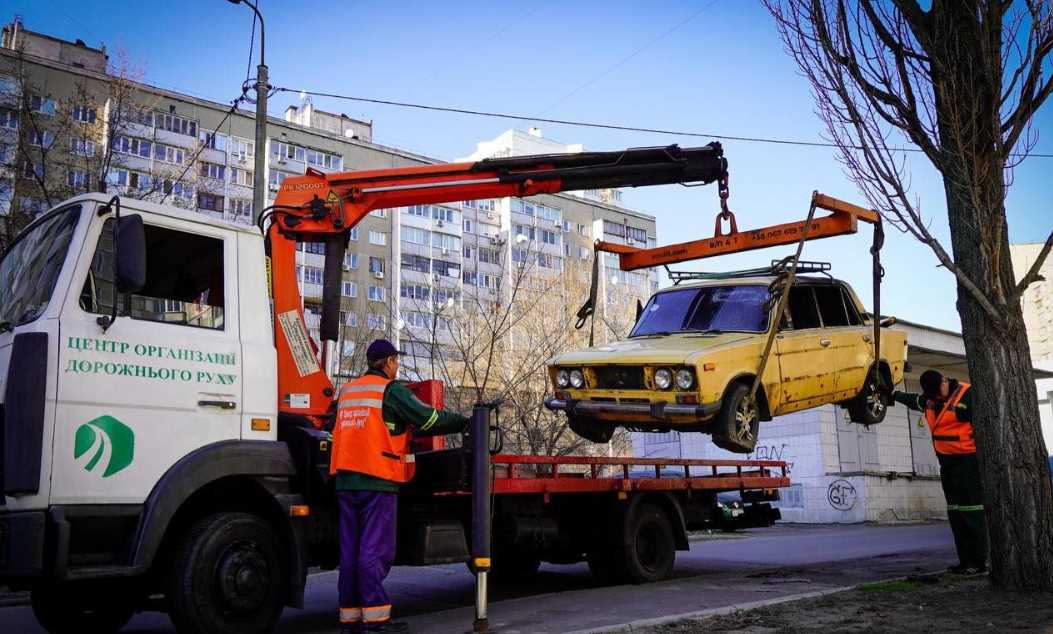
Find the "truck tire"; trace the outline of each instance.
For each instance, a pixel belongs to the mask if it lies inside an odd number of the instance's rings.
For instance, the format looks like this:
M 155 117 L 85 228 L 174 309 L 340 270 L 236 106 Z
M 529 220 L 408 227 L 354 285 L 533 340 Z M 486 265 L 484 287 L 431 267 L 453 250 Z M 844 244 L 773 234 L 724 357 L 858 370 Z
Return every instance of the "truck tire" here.
M 714 445 L 731 452 L 747 454 L 752 452 L 756 446 L 759 430 L 760 411 L 756 397 L 750 398 L 751 384 L 743 382 L 737 382 L 725 393 L 720 410 L 714 422 L 712 438 Z
M 878 389 L 878 366 L 873 366 L 867 376 L 863 386 L 858 395 L 847 402 L 846 407 L 852 422 L 869 426 L 883 422 L 888 409 L 887 404 Z
M 172 622 L 180 632 L 198 632 L 207 634 L 268 632 L 273 629 L 282 611 L 285 600 L 287 574 L 279 538 L 266 521 L 252 514 L 236 512 L 225 512 L 205 517 L 192 526 L 177 545 L 168 578 L 167 597 Z
M 99 584 L 71 584 L 46 584 L 35 587 L 31 593 L 31 606 L 38 623 L 51 634 L 81 633 L 86 632 L 113 633 L 119 631 L 130 621 L 135 611 L 135 595 L 128 589 Z
M 623 555 L 621 564 L 626 580 L 636 584 L 656 582 L 669 577 L 672 572 L 675 561 L 675 543 L 672 525 L 667 515 L 660 507 L 645 503 L 636 507 L 626 529 L 625 545 L 621 550 Z

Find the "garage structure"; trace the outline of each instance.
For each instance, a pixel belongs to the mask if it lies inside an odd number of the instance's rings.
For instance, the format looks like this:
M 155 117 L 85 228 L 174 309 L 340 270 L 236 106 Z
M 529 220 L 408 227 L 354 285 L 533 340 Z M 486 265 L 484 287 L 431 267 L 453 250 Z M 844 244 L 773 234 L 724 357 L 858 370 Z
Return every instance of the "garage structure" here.
M 748 458 L 787 461 L 792 485 L 780 491 L 782 499 L 774 505 L 780 507 L 783 521 L 809 523 L 896 522 L 946 518 L 946 506 L 939 480 L 939 467 L 924 416 L 897 404 L 890 408 L 883 423 L 868 428 L 849 422 L 847 412 L 837 406 L 829 405 L 784 416 L 762 423 L 757 448 Z M 952 378 L 968 381 L 968 371 L 961 334 L 902 320 L 891 328 L 907 332 L 909 371 L 900 390 L 920 392 L 919 375 L 927 369 L 935 369 Z M 714 445 L 708 434 L 671 432 L 663 433 L 631 433 L 634 456 L 653 458 L 728 458 L 742 455 L 729 453 Z M 1035 369 L 1035 380 L 1053 379 L 1053 372 Z

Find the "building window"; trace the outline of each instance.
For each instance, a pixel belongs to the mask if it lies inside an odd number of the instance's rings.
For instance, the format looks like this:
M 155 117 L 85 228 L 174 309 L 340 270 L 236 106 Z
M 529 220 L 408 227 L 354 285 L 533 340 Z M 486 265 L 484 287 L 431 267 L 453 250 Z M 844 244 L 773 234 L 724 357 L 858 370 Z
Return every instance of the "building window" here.
M 368 299 L 371 301 L 375 301 L 380 302 L 384 301 L 385 295 L 385 288 L 381 286 L 370 285 L 368 288 Z
M 555 232 L 547 230 L 540 230 L 542 243 L 546 244 L 555 245 L 558 243 L 558 236 Z
M 448 208 L 436 206 L 432 206 L 432 219 L 448 222 L 453 222 L 454 216 L 454 211 Z
M 463 222 L 463 231 L 466 232 L 472 232 L 472 224 L 471 220 L 467 219 L 466 218 Z
M 383 275 L 385 268 L 385 262 L 383 258 L 371 256 L 369 258 L 369 271 L 372 273 L 379 273 Z
M 345 281 L 342 284 L 342 295 L 346 297 L 353 298 L 357 298 L 357 282 Z
M 458 237 L 436 232 L 432 234 L 432 245 L 433 247 L 442 249 L 444 253 L 455 252 L 460 252 L 461 248 L 461 241 Z
M 415 284 L 403 284 L 400 288 L 400 296 L 404 298 L 419 300 L 428 300 L 430 296 L 430 291 L 429 287 Z
M 23 176 L 26 178 L 33 178 L 42 179 L 44 176 L 44 167 L 42 163 L 35 163 L 31 161 L 26 161 L 23 170 Z
M 368 231 L 368 239 L 370 244 L 382 246 L 387 244 L 387 233 L 373 230 Z
M 154 145 L 154 158 L 159 161 L 175 164 L 182 165 L 185 159 L 185 152 L 183 149 L 156 143 Z
M 193 137 L 197 137 L 197 123 L 189 119 L 170 114 L 156 113 L 154 117 L 154 123 L 158 128 L 172 132 Z
M 231 137 L 230 142 L 230 154 L 232 158 L 236 158 L 240 160 L 246 160 L 254 158 L 254 141 L 245 140 L 235 137 Z
M 387 217 L 387 209 L 377 209 L 372 211 L 368 214 L 369 216 L 382 219 Z
M 386 322 L 384 316 L 370 313 L 366 315 L 366 325 L 369 330 L 382 330 L 386 329 Z
M 72 110 L 72 115 L 74 120 L 86 123 L 93 124 L 96 122 L 96 109 L 85 106 L 75 106 Z
M 401 253 L 401 265 L 403 269 L 427 274 L 431 272 L 431 260 L 425 257 L 405 253 Z
M 345 322 L 346 326 L 353 328 L 357 328 L 358 324 L 358 318 L 357 313 L 352 312 L 348 313 L 348 314 Z
M 339 155 L 335 155 L 315 150 L 306 150 L 306 161 L 309 165 L 331 169 L 340 169 L 342 163 L 342 159 Z
M 511 249 L 511 257 L 513 262 L 517 263 L 522 264 L 528 261 L 528 252 L 526 249 L 516 248 Z
M 484 248 L 480 248 L 478 257 L 480 263 L 499 264 L 500 260 L 500 255 L 498 251 Z
M 45 148 L 50 148 L 54 141 L 54 134 L 48 130 L 35 130 L 30 133 L 29 138 L 29 144 L 33 146 Z
M 221 133 L 201 130 L 200 139 L 201 143 L 207 148 L 220 151 L 226 151 L 227 143 L 227 136 Z
M 430 243 L 430 232 L 426 230 L 414 227 L 401 226 L 401 240 L 408 243 L 426 246 Z
M 344 267 L 351 269 L 358 269 L 358 254 L 350 253 L 345 253 L 344 260 Z
M 112 147 L 115 152 L 129 154 L 147 158 L 151 156 L 152 143 L 148 141 L 140 139 L 121 136 L 115 136 L 111 144 Z
M 215 194 L 204 192 L 198 192 L 198 203 L 197 205 L 199 209 L 220 212 L 224 212 L 224 197 Z
M 627 240 L 640 243 L 641 244 L 646 244 L 647 240 L 646 230 L 644 229 L 626 226 L 625 231 Z
M 230 212 L 236 217 L 252 218 L 252 201 L 248 199 L 234 198 L 228 199 Z
M 298 277 L 305 283 L 316 284 L 321 285 L 323 282 L 323 269 L 318 267 L 310 266 L 298 266 L 297 269 Z
M 18 129 L 18 115 L 16 111 L 0 109 L 0 127 L 11 129 Z
M 151 184 L 151 179 L 148 175 L 126 170 L 117 169 L 111 172 L 109 180 L 112 184 L 129 189 L 145 190 L 150 188 Z
M 230 169 L 230 182 L 233 184 L 252 187 L 253 183 L 253 179 L 254 175 L 253 171 L 232 167 Z
M 56 110 L 55 102 L 53 99 L 36 95 L 32 95 L 30 98 L 30 109 L 34 112 L 46 115 L 54 115 Z
M 222 181 L 225 180 L 225 166 L 206 162 L 200 162 L 200 176 Z
M 307 242 L 305 243 L 300 243 L 300 250 L 306 253 L 324 256 L 326 252 L 325 249 L 325 244 L 320 242 Z
M 281 186 L 286 177 L 291 174 L 271 169 L 269 173 L 269 188 L 273 191 L 277 191 Z
M 87 189 L 89 184 L 89 179 L 87 171 L 76 169 L 70 169 L 68 173 L 67 182 L 70 187 L 77 189 Z
M 178 198 L 186 200 L 192 200 L 194 195 L 192 187 L 190 185 L 180 182 L 176 182 L 166 179 L 162 183 L 163 190 L 166 195 L 173 195 Z
M 463 258 L 468 259 L 472 258 L 473 252 L 472 248 L 468 245 L 464 245 L 463 250 Z
M 463 274 L 463 284 L 475 286 L 477 283 L 477 274 L 475 271 L 471 271 L 465 270 Z
M 433 262 L 433 269 L 436 274 L 457 279 L 461 278 L 461 269 L 460 264 L 436 259 Z
M 95 145 L 94 141 L 81 138 L 71 138 L 70 145 L 70 152 L 74 155 L 86 157 L 93 157 L 95 153 Z
M 357 241 L 358 239 L 358 228 L 356 227 L 351 228 L 351 229 L 349 233 L 349 240 L 352 241 Z
M 535 240 L 535 231 L 534 227 L 518 224 L 514 225 L 515 238 L 518 242 L 520 236 L 521 236 L 530 241 Z
M 276 160 L 283 162 L 290 159 L 301 161 L 305 161 L 305 152 L 304 148 L 295 146 L 287 143 L 272 141 L 271 150 L 271 157 Z

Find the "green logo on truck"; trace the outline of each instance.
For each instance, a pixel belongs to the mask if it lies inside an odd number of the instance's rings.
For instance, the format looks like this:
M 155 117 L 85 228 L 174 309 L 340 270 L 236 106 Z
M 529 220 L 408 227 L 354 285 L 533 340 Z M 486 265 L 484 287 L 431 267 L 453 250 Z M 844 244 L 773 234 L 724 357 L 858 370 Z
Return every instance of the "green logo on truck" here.
M 94 474 L 107 478 L 126 468 L 133 461 L 134 451 L 134 433 L 132 429 L 115 418 L 105 415 L 81 425 L 75 432 L 74 457 L 77 465 Z

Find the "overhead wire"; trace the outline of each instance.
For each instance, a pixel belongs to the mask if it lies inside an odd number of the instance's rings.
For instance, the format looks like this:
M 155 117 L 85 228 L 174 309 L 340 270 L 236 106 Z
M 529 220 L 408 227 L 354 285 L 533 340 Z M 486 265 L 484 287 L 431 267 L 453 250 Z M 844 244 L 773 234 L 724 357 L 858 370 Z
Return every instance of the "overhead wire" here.
M 794 139 L 723 134 L 615 124 L 553 118 L 452 107 L 372 98 L 283 87 L 276 87 L 273 92 L 287 92 L 350 101 L 430 111 L 531 122 L 550 123 L 555 125 L 647 133 L 673 136 L 696 137 L 732 141 L 810 147 L 841 148 L 837 143 Z M 896 152 L 913 153 L 923 152 L 920 148 L 897 147 L 888 149 Z M 1027 156 L 1039 158 L 1053 158 L 1053 153 L 1027 153 Z M 866 146 L 852 145 L 848 149 L 865 150 Z
M 182 183 L 184 177 L 192 166 L 193 166 L 202 152 L 207 146 L 207 142 L 201 142 L 197 149 L 187 162 L 183 170 L 173 182 L 173 184 Z M 245 98 L 244 90 L 242 95 L 234 99 L 230 108 L 215 129 L 220 130 L 237 108 Z M 174 188 L 165 193 L 160 202 L 163 204 L 174 189 Z

